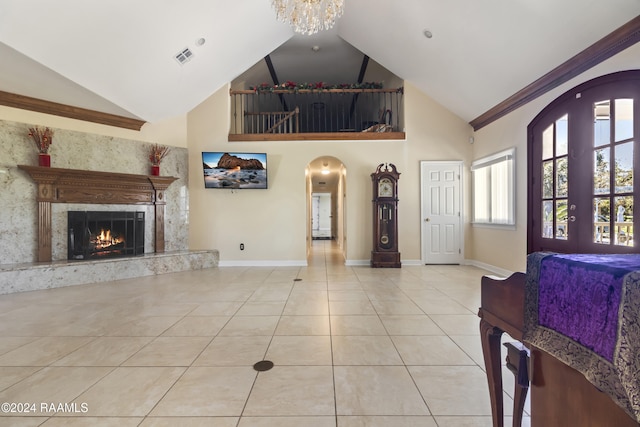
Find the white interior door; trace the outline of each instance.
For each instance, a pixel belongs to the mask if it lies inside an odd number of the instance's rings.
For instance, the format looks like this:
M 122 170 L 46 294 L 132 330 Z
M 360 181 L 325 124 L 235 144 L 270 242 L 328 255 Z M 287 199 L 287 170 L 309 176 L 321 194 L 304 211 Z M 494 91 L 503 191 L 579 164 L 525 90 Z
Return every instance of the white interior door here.
M 313 208 L 312 219 L 312 237 L 317 238 L 330 239 L 332 236 L 331 193 L 313 193 L 312 196 L 313 203 L 312 208 Z
M 461 205 L 461 186 L 462 162 L 436 162 L 422 161 L 421 166 L 421 185 L 422 225 L 421 229 L 422 243 L 422 264 L 460 264 L 462 257 L 462 243 L 461 226 L 462 222 Z

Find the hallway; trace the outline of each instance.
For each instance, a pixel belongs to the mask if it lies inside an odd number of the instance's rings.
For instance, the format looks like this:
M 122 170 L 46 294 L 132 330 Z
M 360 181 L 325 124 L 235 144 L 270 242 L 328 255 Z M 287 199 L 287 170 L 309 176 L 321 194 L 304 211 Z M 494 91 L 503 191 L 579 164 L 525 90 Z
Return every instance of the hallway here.
M 1 411 L 0 426 L 82 426 L 345 427 L 490 427 L 491 423 L 488 394 L 479 337 L 478 316 L 480 277 L 487 272 L 471 266 L 407 266 L 400 269 L 376 269 L 346 266 L 333 240 L 314 241 L 308 267 L 226 267 L 0 296 L 0 402 L 13 402 L 22 413 Z M 262 360 L 273 361 L 273 369 L 257 372 L 252 366 Z M 513 376 L 505 369 L 505 391 L 513 391 Z M 510 413 L 511 398 L 505 399 L 506 412 Z

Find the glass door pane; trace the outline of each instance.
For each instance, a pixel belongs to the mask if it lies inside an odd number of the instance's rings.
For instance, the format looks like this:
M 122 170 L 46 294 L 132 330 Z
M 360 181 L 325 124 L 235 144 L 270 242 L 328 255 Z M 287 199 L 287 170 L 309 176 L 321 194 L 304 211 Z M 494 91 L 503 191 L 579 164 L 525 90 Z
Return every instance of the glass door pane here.
M 601 101 L 594 103 L 594 154 L 593 199 L 594 214 L 593 221 L 593 243 L 605 245 L 633 246 L 633 204 L 634 142 L 629 140 L 633 136 L 633 99 L 616 99 L 611 101 Z M 611 125 L 612 119 L 615 124 L 612 129 Z
M 633 236 L 633 196 L 615 197 L 616 214 L 614 230 L 615 234 L 615 244 L 623 246 L 634 246 Z
M 618 142 L 628 139 L 633 138 L 633 99 L 615 99 L 615 141 Z
M 545 129 L 542 133 L 542 180 L 541 187 L 542 218 L 541 237 L 548 239 L 567 240 L 569 231 L 567 210 L 569 193 L 568 179 L 569 175 L 568 140 L 568 115 L 565 114 Z

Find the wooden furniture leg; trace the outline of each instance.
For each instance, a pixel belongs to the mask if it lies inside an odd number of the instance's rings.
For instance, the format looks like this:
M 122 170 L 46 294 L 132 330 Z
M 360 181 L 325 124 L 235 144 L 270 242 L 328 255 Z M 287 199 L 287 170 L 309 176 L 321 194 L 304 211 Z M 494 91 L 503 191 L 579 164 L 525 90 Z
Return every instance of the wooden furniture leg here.
M 481 341 L 488 382 L 493 423 L 493 427 L 504 427 L 503 393 L 503 389 L 501 367 L 501 348 L 500 343 L 503 332 L 502 330 L 492 325 L 485 320 L 481 318 L 480 327 Z
M 529 386 L 529 357 L 528 350 L 520 342 L 508 342 L 504 344 L 507 349 L 506 367 L 515 375 L 514 401 L 513 418 L 513 427 L 521 427 L 524 411 L 524 407 Z

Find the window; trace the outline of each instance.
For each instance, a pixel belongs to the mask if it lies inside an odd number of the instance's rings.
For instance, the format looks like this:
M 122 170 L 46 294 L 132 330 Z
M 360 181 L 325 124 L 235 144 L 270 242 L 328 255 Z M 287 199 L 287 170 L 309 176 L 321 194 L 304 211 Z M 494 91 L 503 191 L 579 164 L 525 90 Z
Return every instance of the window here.
M 511 226 L 515 225 L 515 204 L 514 200 L 515 180 L 515 147 L 475 161 L 471 164 L 473 194 L 473 224 L 506 225 Z

